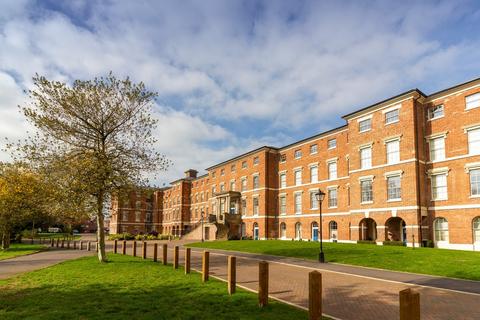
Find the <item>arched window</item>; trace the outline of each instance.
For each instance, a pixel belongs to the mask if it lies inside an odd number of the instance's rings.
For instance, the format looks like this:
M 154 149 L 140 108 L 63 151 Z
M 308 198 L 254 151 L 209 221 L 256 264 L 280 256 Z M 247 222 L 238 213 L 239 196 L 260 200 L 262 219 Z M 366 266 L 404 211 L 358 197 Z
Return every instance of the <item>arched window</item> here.
M 318 241 L 319 237 L 319 229 L 318 224 L 317 222 L 313 222 L 311 225 L 311 237 L 313 241 Z
M 331 221 L 329 224 L 329 236 L 332 241 L 337 241 L 338 237 L 338 226 L 336 221 Z
M 295 239 L 298 240 L 302 239 L 302 232 L 301 223 L 299 222 L 298 221 L 295 225 Z
M 480 217 L 476 217 L 473 221 L 473 239 L 474 243 L 480 243 Z
M 447 242 L 449 241 L 449 237 L 448 222 L 445 218 L 437 218 L 434 222 L 434 231 L 435 241 L 438 242 Z
M 286 237 L 286 225 L 283 221 L 280 225 L 280 237 L 281 239 L 285 239 Z

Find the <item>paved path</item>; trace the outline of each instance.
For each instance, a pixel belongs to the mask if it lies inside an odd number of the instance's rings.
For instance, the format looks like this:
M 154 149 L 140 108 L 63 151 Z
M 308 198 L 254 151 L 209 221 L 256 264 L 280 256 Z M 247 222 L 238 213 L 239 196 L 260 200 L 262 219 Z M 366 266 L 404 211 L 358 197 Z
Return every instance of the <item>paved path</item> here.
M 388 271 L 332 264 L 320 265 L 314 261 L 235 252 L 235 253 L 218 250 L 208 250 L 211 252 L 210 265 L 211 275 L 225 280 L 227 276 L 227 255 L 234 254 L 237 258 L 237 284 L 249 290 L 256 291 L 258 287 L 258 264 L 260 260 L 270 261 L 270 294 L 273 298 L 305 308 L 308 306 L 308 273 L 313 270 L 321 271 L 323 275 L 324 310 L 325 314 L 341 319 L 369 320 L 374 319 L 398 319 L 398 292 L 406 288 L 414 288 L 420 292 L 422 319 L 448 320 L 457 319 L 480 319 L 480 282 L 459 280 Z M 201 270 L 201 253 L 203 249 L 192 249 L 192 269 Z M 169 262 L 172 257 L 172 246 L 184 244 L 178 241 L 168 242 L 169 248 Z M 153 245 L 149 244 L 148 257 L 153 257 Z M 184 260 L 184 250 L 180 249 L 180 265 Z M 137 255 L 142 256 L 141 243 L 138 243 Z M 127 254 L 131 254 L 131 241 L 127 246 Z M 111 242 L 107 248 L 112 249 Z M 119 253 L 122 247 L 119 242 Z M 161 258 L 161 251 L 157 256 Z
M 36 270 L 51 266 L 67 260 L 75 259 L 81 257 L 94 254 L 94 252 L 82 251 L 70 249 L 48 249 L 50 250 L 37 253 L 4 260 L 0 260 L 0 279 L 8 278 L 16 275 L 22 273 Z

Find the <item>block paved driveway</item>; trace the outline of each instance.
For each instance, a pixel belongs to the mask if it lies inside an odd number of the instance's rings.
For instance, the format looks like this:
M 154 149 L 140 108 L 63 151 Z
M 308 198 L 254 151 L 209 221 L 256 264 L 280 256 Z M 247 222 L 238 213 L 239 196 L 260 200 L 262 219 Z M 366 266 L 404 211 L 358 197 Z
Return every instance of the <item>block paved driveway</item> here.
M 375 319 L 399 319 L 398 291 L 411 287 L 420 292 L 422 319 L 448 320 L 457 319 L 480 319 L 480 282 L 459 280 L 413 274 L 331 264 L 320 265 L 316 262 L 312 261 L 217 250 L 210 250 L 210 271 L 212 276 L 227 279 L 227 257 L 234 254 L 237 258 L 237 285 L 253 291 L 258 289 L 258 262 L 262 260 L 270 262 L 269 292 L 272 298 L 287 302 L 304 308 L 308 307 L 308 273 L 314 270 L 321 271 L 323 279 L 323 296 L 324 314 L 340 319 L 370 320 Z M 168 254 L 169 262 L 172 262 L 174 245 L 180 245 L 180 265 L 184 265 L 184 250 L 182 241 L 168 242 L 169 249 Z M 201 270 L 201 257 L 203 249 L 192 248 L 192 269 Z M 153 258 L 153 242 L 148 242 L 147 258 Z M 142 256 L 141 242 L 137 242 L 137 255 Z M 161 242 L 159 242 L 158 256 L 159 262 L 162 256 Z M 132 254 L 131 242 L 127 243 L 127 254 Z M 114 248 L 110 241 L 106 247 L 110 252 Z M 117 251 L 121 253 L 121 243 L 119 242 Z

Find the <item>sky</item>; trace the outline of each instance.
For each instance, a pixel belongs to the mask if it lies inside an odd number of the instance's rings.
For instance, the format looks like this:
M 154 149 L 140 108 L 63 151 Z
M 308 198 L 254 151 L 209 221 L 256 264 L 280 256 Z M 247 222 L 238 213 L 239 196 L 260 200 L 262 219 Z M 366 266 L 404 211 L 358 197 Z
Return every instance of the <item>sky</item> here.
M 156 184 L 162 185 L 181 177 L 186 169 L 193 168 L 203 173 L 205 168 L 263 145 L 282 146 L 344 124 L 343 115 L 413 88 L 418 88 L 427 94 L 480 77 L 480 1 L 470 1 L 237 1 L 233 0 L 161 1 L 29 0 L 0 0 L 0 138 L 22 139 L 29 128 L 16 106 L 26 103 L 24 91 L 31 87 L 34 73 L 69 83 L 76 79 L 89 79 L 112 72 L 119 77 L 129 76 L 136 81 L 143 81 L 150 90 L 159 92 L 153 111 L 160 122 L 156 134 L 159 142 L 153 147 L 166 155 L 173 163 L 169 170 L 160 174 Z M 0 154 L 0 160 L 8 160 L 7 154 Z

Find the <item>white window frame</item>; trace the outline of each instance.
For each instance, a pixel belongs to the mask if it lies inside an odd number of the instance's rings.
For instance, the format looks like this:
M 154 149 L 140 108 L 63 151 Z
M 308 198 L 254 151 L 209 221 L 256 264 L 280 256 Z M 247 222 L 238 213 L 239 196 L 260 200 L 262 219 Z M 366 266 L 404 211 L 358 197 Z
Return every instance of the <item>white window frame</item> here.
M 480 92 L 466 96 L 465 99 L 465 109 L 468 110 L 469 110 L 480 107 Z
M 387 164 L 398 164 L 400 161 L 400 139 L 398 138 L 399 139 L 394 139 L 386 141 L 385 142 L 386 156 Z M 397 150 L 391 151 L 393 150 L 389 150 L 389 146 L 395 145 L 393 144 L 397 144 L 398 147 Z
M 466 129 L 468 144 L 468 151 L 469 155 L 480 155 L 480 126 L 476 126 L 468 129 Z M 478 134 L 478 138 L 472 142 L 471 135 L 474 135 L 471 133 L 475 133 Z M 472 146 L 473 142 L 474 143 L 476 144 L 476 148 L 473 152 L 472 149 L 474 149 Z
M 287 212 L 286 207 L 287 206 L 286 199 L 286 195 L 280 195 L 279 198 L 279 211 L 280 215 L 286 215 Z
M 328 150 L 335 149 L 337 146 L 337 140 L 336 138 L 332 138 L 327 141 L 327 148 Z
M 480 167 L 476 167 L 478 168 L 473 168 L 469 170 L 469 180 L 470 192 L 470 196 L 471 198 L 475 198 L 480 197 Z M 472 181 L 472 172 L 474 172 L 478 175 L 476 178 L 475 185 L 476 183 L 476 193 L 472 192 L 474 191 L 473 188 L 474 184 Z
M 385 111 L 384 117 L 385 115 L 385 125 L 388 125 L 393 124 L 399 122 L 400 110 L 399 108 L 395 108 L 397 109 L 390 110 L 386 112 Z M 392 117 L 389 115 L 392 115 L 392 113 L 395 113 L 396 115 Z
M 300 159 L 302 156 L 302 150 L 300 149 L 298 149 L 294 151 L 294 159 Z
M 359 153 L 360 151 L 360 168 L 363 169 L 368 169 L 372 168 L 373 149 L 372 146 L 364 146 L 366 147 L 361 147 Z M 368 158 L 364 158 L 363 156 L 363 152 L 367 150 L 371 151 L 370 152 L 370 157 Z M 369 162 L 365 161 L 369 159 Z
M 281 172 L 279 176 L 280 188 L 286 188 L 287 186 L 287 177 L 286 172 Z
M 254 174 L 252 177 L 252 181 L 253 189 L 259 189 L 260 187 L 260 178 L 258 174 Z
M 330 187 L 328 188 L 327 189 L 327 194 L 328 208 L 337 208 L 338 206 L 338 187 Z M 334 198 L 330 197 L 334 194 L 335 194 L 335 196 Z
M 337 161 L 330 161 L 328 162 L 327 162 L 328 180 L 333 180 L 338 179 L 338 166 Z M 335 170 L 331 169 L 334 168 Z
M 446 159 L 446 136 L 442 135 L 440 136 L 433 137 L 429 139 L 429 158 L 431 162 L 438 161 L 442 161 Z M 433 142 L 436 141 L 441 141 L 439 140 L 443 141 L 443 148 L 437 149 L 433 147 L 435 143 Z M 443 150 L 443 153 L 437 154 L 440 150 Z
M 387 192 L 387 202 L 397 201 L 401 201 L 402 199 L 402 175 L 400 174 L 391 174 L 393 175 L 388 175 L 386 176 Z M 390 179 L 394 179 L 398 178 L 399 184 L 399 188 L 398 186 L 399 192 L 399 196 L 400 197 L 390 198 L 390 185 L 389 183 Z
M 310 208 L 312 210 L 318 210 L 319 208 L 319 202 L 316 198 L 316 194 L 318 193 L 318 189 L 317 191 L 311 191 L 309 192 Z
M 374 196 L 373 189 L 373 178 L 371 177 L 367 178 L 361 178 L 359 179 L 360 189 L 361 195 L 360 193 L 360 198 L 361 204 L 369 204 L 373 203 L 374 199 L 373 194 Z M 370 187 L 371 185 L 370 192 L 370 198 L 365 200 L 364 199 L 363 194 L 364 196 L 363 183 L 366 182 L 370 182 Z
M 441 201 L 448 200 L 448 172 L 439 172 L 437 173 L 432 173 L 430 174 L 431 186 L 431 193 L 432 201 Z M 445 185 L 443 186 L 438 186 L 437 183 L 437 178 L 444 176 L 445 181 Z M 438 197 L 438 192 L 435 192 L 436 188 L 437 190 L 439 188 L 445 188 L 445 195 L 442 197 Z
M 296 169 L 294 172 L 294 180 L 295 186 L 299 186 L 302 185 L 302 169 Z M 298 172 L 299 176 L 297 178 L 297 174 Z
M 359 129 L 359 133 L 367 132 L 371 130 L 372 126 L 372 118 L 367 118 L 365 119 L 359 120 L 358 123 Z M 368 127 L 366 127 L 362 129 L 363 124 L 365 124 L 368 123 Z
M 310 154 L 317 154 L 318 152 L 318 144 L 314 144 L 310 145 Z
M 297 192 L 295 193 L 294 194 L 294 210 L 295 214 L 301 214 L 302 212 L 302 192 Z
M 309 167 L 310 175 L 310 182 L 313 183 L 318 183 L 318 165 L 313 165 Z M 312 174 L 312 171 L 316 171 L 316 175 Z
M 258 216 L 259 214 L 259 200 L 258 196 L 252 198 L 253 215 L 254 216 Z M 255 204 L 256 202 L 256 206 Z
M 427 115 L 428 120 L 432 121 L 437 119 L 442 118 L 445 116 L 445 109 L 443 104 L 441 104 L 439 105 L 433 106 L 427 109 L 427 111 L 428 117 Z M 436 116 L 435 113 L 439 111 L 437 110 L 441 110 L 441 114 L 440 114 Z

